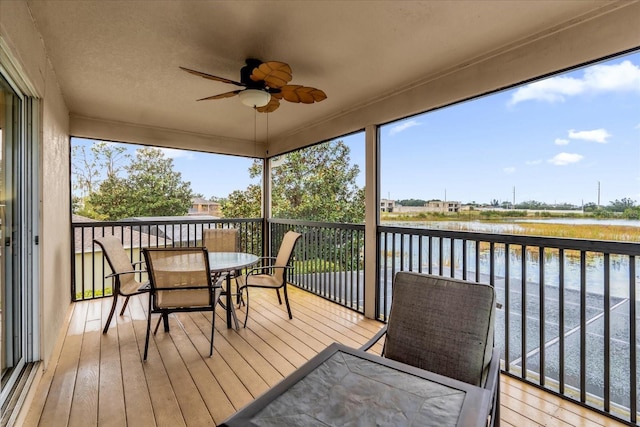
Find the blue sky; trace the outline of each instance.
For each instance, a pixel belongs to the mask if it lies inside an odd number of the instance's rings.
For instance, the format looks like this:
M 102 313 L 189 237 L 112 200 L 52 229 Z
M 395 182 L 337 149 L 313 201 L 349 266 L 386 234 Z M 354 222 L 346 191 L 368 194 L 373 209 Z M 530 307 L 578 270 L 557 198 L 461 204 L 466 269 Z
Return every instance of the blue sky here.
M 631 198 L 640 204 L 640 52 L 519 87 L 386 125 L 381 128 L 381 197 L 395 199 L 445 199 L 453 201 L 487 203 L 494 199 L 501 201 L 520 201 L 535 200 L 548 203 L 580 204 L 600 201 L 603 206 L 616 199 Z M 246 188 L 252 181 L 247 174 L 252 159 L 165 149 L 165 154 L 174 159 L 175 169 L 181 172 L 184 180 L 190 181 L 193 190 L 206 196 L 226 197 L 233 190 Z M 364 186 L 364 133 L 341 138 L 351 147 L 351 162 L 360 165 L 361 175 L 357 183 Z M 75 139 L 74 144 L 91 142 Z
M 640 52 L 524 86 L 446 108 L 385 126 L 381 133 L 381 196 L 396 199 L 414 198 L 455 200 L 465 202 L 513 201 L 514 189 L 516 202 L 534 200 L 550 203 L 597 203 L 599 184 L 601 205 L 626 197 L 640 202 Z

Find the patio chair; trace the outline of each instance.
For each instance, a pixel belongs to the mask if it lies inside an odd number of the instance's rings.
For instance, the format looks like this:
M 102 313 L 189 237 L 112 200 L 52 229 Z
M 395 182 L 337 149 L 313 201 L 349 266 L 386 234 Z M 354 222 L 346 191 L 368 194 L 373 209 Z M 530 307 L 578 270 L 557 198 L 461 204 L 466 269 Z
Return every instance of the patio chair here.
M 164 320 L 165 333 L 169 331 L 168 314 L 175 312 L 211 311 L 212 320 L 210 342 L 210 357 L 212 357 L 215 326 L 215 308 L 221 294 L 221 288 L 214 285 L 211 279 L 207 249 L 202 247 L 190 248 L 147 248 L 143 249 L 150 281 L 150 294 L 144 354 L 144 361 L 147 357 L 151 326 L 151 315 L 155 313 L 161 314 L 154 330 L 155 336 L 161 320 Z
M 494 348 L 494 330 L 496 303 L 495 291 L 492 286 L 437 276 L 408 272 L 398 272 L 394 279 L 392 302 L 388 323 L 361 349 L 366 351 L 385 335 L 382 356 L 392 359 L 490 390 L 493 396 L 491 414 L 487 414 L 492 425 L 499 425 L 499 389 L 500 351 Z
M 239 230 L 235 228 L 211 228 L 203 230 L 203 243 L 208 252 L 237 252 L 240 250 L 239 239 Z M 238 322 L 237 315 L 235 311 L 235 307 L 232 304 L 230 308 L 237 330 L 238 326 Z M 221 275 L 218 271 L 211 274 L 213 282 L 216 283 Z M 240 275 L 240 271 L 239 271 L 225 273 L 230 275 L 233 277 Z M 228 308 L 221 298 L 218 303 L 226 310 Z M 223 295 L 226 295 L 226 290 L 223 289 Z
M 136 270 L 136 266 L 143 264 L 143 261 L 132 263 L 119 238 L 111 235 L 94 239 L 95 243 L 100 246 L 113 274 L 106 275 L 105 278 L 113 278 L 113 286 L 112 291 L 113 301 L 110 311 L 102 333 L 107 333 L 114 313 L 116 308 L 118 296 L 123 296 L 125 299 L 120 314 L 122 316 L 127 306 L 130 296 L 144 293 L 149 291 L 149 285 L 148 281 L 140 282 L 135 277 L 145 270 Z
M 244 326 L 246 328 L 249 310 L 249 288 L 253 287 L 258 288 L 270 288 L 275 289 L 278 297 L 279 304 L 283 304 L 279 290 L 283 288 L 284 297 L 289 318 L 292 319 L 292 314 L 288 298 L 287 289 L 287 271 L 293 268 L 290 263 L 295 245 L 302 235 L 293 231 L 288 231 L 284 236 L 276 258 L 264 257 L 261 259 L 270 261 L 273 263 L 253 268 L 248 271 L 246 275 L 237 277 L 238 293 L 241 299 L 246 288 L 247 293 Z
M 208 229 L 204 229 L 203 234 L 203 243 L 209 252 L 237 252 L 239 249 L 239 234 L 237 228 L 210 228 Z

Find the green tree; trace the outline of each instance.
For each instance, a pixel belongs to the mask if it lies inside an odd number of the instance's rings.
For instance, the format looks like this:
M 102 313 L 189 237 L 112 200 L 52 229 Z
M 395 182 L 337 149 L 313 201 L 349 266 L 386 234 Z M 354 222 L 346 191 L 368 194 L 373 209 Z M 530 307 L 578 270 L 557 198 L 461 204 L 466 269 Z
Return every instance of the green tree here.
M 227 198 L 221 201 L 221 209 L 224 217 L 231 218 L 259 218 L 262 216 L 261 211 L 261 186 L 256 184 L 250 184 L 246 190 L 236 190 L 229 194 Z
M 272 208 L 274 217 L 328 222 L 361 223 L 364 219 L 364 189 L 356 186 L 356 179 L 359 173 L 358 165 L 350 165 L 349 147 L 341 141 L 330 141 L 283 155 L 281 164 L 273 169 L 272 180 Z M 251 217 L 260 216 L 260 186 L 252 185 L 247 190 L 233 192 L 221 206 L 225 217 Z M 262 175 L 262 161 L 255 161 L 249 170 L 250 176 L 256 178 Z
M 74 145 L 72 148 L 72 156 L 73 184 L 74 190 L 80 191 L 82 197 L 89 195 L 95 191 L 103 179 L 112 175 L 117 175 L 122 169 L 124 164 L 130 160 L 130 156 L 126 151 L 126 147 L 111 143 L 101 141 L 93 144 L 88 152 L 85 145 Z
M 160 216 L 185 215 L 190 207 L 193 195 L 189 182 L 183 182 L 181 174 L 173 169 L 173 160 L 165 157 L 161 150 L 152 148 L 144 148 L 136 150 L 136 158 L 123 168 L 127 176 L 123 177 L 113 171 L 107 177 L 100 185 L 98 189 L 89 196 L 88 201 L 96 212 L 106 220 L 116 220 L 128 217 L 143 216 Z
M 402 200 L 398 200 L 396 203 L 402 206 L 413 206 L 420 207 L 425 206 L 426 202 L 425 200 L 417 199 L 406 199 Z
M 628 209 L 635 207 L 635 200 L 628 198 L 624 198 L 620 200 L 616 199 L 615 201 L 610 202 L 606 209 L 610 211 L 617 212 L 623 212 Z

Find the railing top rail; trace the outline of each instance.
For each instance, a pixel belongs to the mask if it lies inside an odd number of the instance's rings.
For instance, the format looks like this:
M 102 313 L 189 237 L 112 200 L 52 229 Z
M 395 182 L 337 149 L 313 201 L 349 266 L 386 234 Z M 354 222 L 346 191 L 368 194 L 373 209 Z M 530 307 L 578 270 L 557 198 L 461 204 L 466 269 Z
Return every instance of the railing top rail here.
M 157 220 L 153 219 L 145 220 L 110 221 L 80 221 L 72 222 L 72 227 L 99 227 L 122 226 L 135 226 L 152 224 L 153 225 L 191 224 L 230 223 L 250 223 L 260 221 L 262 221 L 262 218 L 255 218 L 249 219 L 245 218 L 239 219 L 185 219 L 163 220 Z
M 360 230 L 364 230 L 364 224 L 350 224 L 342 223 L 324 222 L 310 221 L 287 219 L 281 219 L 269 218 L 268 221 L 270 224 L 274 224 L 293 225 L 326 228 L 341 229 Z
M 414 228 L 391 226 L 378 226 L 378 232 L 438 237 L 443 238 L 478 241 L 550 248 L 605 253 L 612 253 L 624 255 L 640 256 L 640 243 L 584 239 L 549 237 L 518 235 L 499 233 L 485 233 L 424 228 Z

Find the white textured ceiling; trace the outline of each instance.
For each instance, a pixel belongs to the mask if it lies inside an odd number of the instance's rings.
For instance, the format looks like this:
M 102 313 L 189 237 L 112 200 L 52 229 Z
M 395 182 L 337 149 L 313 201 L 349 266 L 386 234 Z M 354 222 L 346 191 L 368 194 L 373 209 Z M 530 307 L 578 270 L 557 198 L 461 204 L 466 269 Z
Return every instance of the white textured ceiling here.
M 604 6 L 610 2 L 589 0 L 567 1 L 319 1 L 79 1 L 33 1 L 27 3 L 41 33 L 70 113 L 77 116 L 245 140 L 254 139 L 254 111 L 235 98 L 197 102 L 196 99 L 232 90 L 235 86 L 203 79 L 179 70 L 182 66 L 235 80 L 240 80 L 239 71 L 247 57 L 287 62 L 293 69 L 293 84 L 302 84 L 323 89 L 329 98 L 314 105 L 293 104 L 283 101 L 279 109 L 269 115 L 268 126 L 269 138 L 292 134 L 298 129 L 336 117 L 423 81 L 431 76 L 555 27 Z M 260 116 L 258 139 L 265 139 L 265 118 Z

